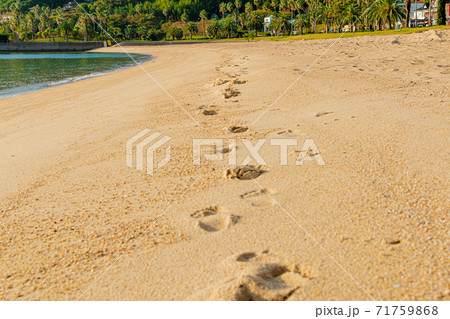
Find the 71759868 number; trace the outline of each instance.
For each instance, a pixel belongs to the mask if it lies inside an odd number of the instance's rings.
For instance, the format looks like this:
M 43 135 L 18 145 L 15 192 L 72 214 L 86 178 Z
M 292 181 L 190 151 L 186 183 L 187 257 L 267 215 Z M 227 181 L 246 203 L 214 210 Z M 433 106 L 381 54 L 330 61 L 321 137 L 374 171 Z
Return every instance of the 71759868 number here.
M 438 315 L 438 306 L 423 306 L 425 307 L 419 306 L 377 306 L 377 315 L 391 316 L 398 315 L 426 315 L 424 316 L 433 315 Z

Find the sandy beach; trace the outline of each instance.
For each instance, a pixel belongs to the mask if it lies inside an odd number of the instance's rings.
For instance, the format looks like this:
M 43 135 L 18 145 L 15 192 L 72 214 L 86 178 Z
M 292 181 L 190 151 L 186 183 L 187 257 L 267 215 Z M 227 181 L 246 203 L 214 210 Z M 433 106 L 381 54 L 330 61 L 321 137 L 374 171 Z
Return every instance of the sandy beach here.
M 301 41 L 216 42 L 184 45 L 126 46 L 126 52 L 152 54 L 152 61 L 110 74 L 0 101 L 0 300 L 447 300 L 450 295 L 448 218 L 449 212 L 450 29 L 405 35 Z M 238 140 L 238 163 L 248 155 L 239 141 L 280 138 L 298 139 L 299 145 L 289 147 L 288 165 L 279 165 L 279 148 L 266 144 L 260 149 L 267 163 L 254 181 L 226 177 L 228 154 L 220 161 L 202 160 L 200 167 L 193 165 L 192 138 L 217 138 Z M 171 161 L 150 175 L 125 166 L 127 140 L 145 128 L 171 137 Z M 326 165 L 312 161 L 293 166 L 305 139 L 313 139 Z M 230 126 L 248 126 L 245 132 L 231 133 Z M 118 47 L 100 49 L 105 52 L 124 52 Z M 156 156 L 164 156 L 162 148 Z

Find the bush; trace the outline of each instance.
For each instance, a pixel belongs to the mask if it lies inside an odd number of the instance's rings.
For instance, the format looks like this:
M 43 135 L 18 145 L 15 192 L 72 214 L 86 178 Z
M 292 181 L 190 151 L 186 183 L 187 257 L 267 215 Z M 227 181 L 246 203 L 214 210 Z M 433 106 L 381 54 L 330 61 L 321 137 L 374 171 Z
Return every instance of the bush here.
M 272 36 L 271 32 L 261 32 L 257 34 L 261 35 L 259 36 L 264 36 L 268 37 Z
M 180 28 L 172 26 L 172 27 L 169 28 L 166 34 L 174 39 L 178 39 L 178 40 L 182 39 L 183 35 L 183 30 Z
M 163 40 L 166 34 L 164 31 L 160 30 L 150 29 L 152 30 L 149 30 L 146 36 L 147 41 L 148 40 L 155 41 L 159 41 Z
M 244 38 L 248 36 L 248 35 L 247 31 L 242 30 L 238 30 L 237 33 L 237 37 L 240 38 Z
M 28 40 L 32 39 L 33 35 L 33 33 L 29 31 L 24 32 L 20 33 L 19 38 L 22 40 Z
M 173 35 L 177 40 L 181 40 L 183 37 L 183 32 L 182 28 L 175 28 Z
M 248 41 L 253 40 L 254 40 L 255 36 L 255 32 L 251 31 L 249 31 L 247 37 L 246 37 Z

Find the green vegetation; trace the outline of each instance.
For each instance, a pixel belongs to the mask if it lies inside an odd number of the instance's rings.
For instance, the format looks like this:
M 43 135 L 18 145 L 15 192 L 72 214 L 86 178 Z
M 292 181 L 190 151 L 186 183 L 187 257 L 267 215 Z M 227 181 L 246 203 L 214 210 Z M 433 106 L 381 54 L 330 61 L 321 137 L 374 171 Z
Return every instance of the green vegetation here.
M 421 32 L 433 29 L 446 29 L 450 28 L 449 26 L 428 26 L 430 27 L 412 28 L 393 29 L 389 29 L 380 31 L 363 31 L 354 33 L 348 32 L 344 34 L 340 33 L 321 33 L 292 36 L 283 37 L 281 40 L 285 41 L 296 40 L 312 40 L 325 39 L 338 38 L 342 36 L 344 38 L 356 37 L 369 35 L 374 36 L 392 35 L 409 34 L 417 32 Z M 259 38 L 262 40 L 276 40 L 270 37 Z
M 49 7 L 53 9 L 63 5 L 70 1 L 71 0 L 20 0 L 22 7 L 27 9 L 39 4 L 40 6 Z M 17 0 L 0 0 L 0 13 L 3 12 L 7 12 L 8 10 Z
M 445 11 L 445 5 L 446 1 L 444 0 L 438 0 L 437 11 L 437 24 L 440 25 L 445 25 L 446 16 Z
M 0 0 L 0 11 L 8 16 L 0 24 L 0 34 L 8 34 L 10 38 L 16 41 L 23 40 L 48 41 L 93 40 L 139 40 L 226 39 L 237 38 L 254 39 L 264 39 L 268 38 L 277 39 L 309 39 L 338 37 L 346 30 L 346 36 L 369 34 L 379 34 L 381 30 L 394 30 L 401 23 L 406 24 L 407 11 L 394 0 L 268 0 L 231 0 L 224 2 L 217 0 L 96 0 L 85 1 L 79 6 L 63 6 L 70 0 L 20 0 Z

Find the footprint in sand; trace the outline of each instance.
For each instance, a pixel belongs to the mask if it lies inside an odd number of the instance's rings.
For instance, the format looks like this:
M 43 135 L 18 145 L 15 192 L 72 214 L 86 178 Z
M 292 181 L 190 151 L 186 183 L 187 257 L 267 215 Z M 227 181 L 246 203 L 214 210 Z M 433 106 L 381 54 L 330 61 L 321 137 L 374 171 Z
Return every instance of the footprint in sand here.
M 240 133 L 244 132 L 248 130 L 248 127 L 244 126 L 231 126 L 230 128 L 229 126 L 229 131 L 233 133 Z
M 308 284 L 312 279 L 318 275 L 318 271 L 311 267 L 296 263 L 292 263 L 266 250 L 261 253 L 251 252 L 246 252 L 233 256 L 226 260 L 227 266 L 232 269 L 236 269 L 233 277 L 227 278 L 222 282 L 207 288 L 196 294 L 193 299 L 225 300 L 240 301 L 284 301 L 289 299 L 297 291 Z
M 217 113 L 216 111 L 212 110 L 203 110 L 203 114 L 206 115 L 216 115 Z
M 261 166 L 245 165 L 246 166 L 242 166 L 232 167 L 226 170 L 225 174 L 225 178 L 230 179 L 249 180 L 254 179 L 258 177 L 268 171 L 264 170 L 263 170 Z
M 246 192 L 240 195 L 240 198 L 248 202 L 253 206 L 259 207 L 268 206 L 275 204 L 274 200 L 269 196 L 274 193 L 274 191 L 266 189 L 256 189 L 258 190 L 254 190 L 247 192 Z
M 284 134 L 288 134 L 292 133 L 292 130 L 288 129 L 289 130 L 283 130 L 279 132 L 276 133 L 279 135 Z
M 217 154 L 226 154 L 231 152 L 238 147 L 233 147 L 221 146 L 221 147 L 216 145 L 214 148 L 214 153 Z
M 240 93 L 239 91 L 231 87 L 229 87 L 225 89 L 224 90 L 222 93 L 224 99 L 228 99 L 232 97 L 238 96 Z
M 320 117 L 326 115 L 334 113 L 331 111 L 321 111 L 323 112 L 319 112 L 314 114 L 316 118 L 317 117 Z
M 234 84 L 238 85 L 247 83 L 247 81 L 245 80 L 234 79 L 232 82 L 232 84 Z
M 202 210 L 197 211 L 190 215 L 193 218 L 198 219 L 198 227 L 203 230 L 207 232 L 216 232 L 221 230 L 226 229 L 237 223 L 240 217 L 222 212 L 218 207 L 214 206 L 210 206 Z
M 231 78 L 224 78 L 226 79 L 220 78 L 216 79 L 215 83 L 214 81 L 214 86 L 220 86 L 227 83 L 230 86 L 234 84 L 235 85 L 245 84 L 248 81 L 244 80 L 241 80 L 236 78 L 237 75 L 227 75 Z
M 231 80 L 229 79 L 223 79 L 219 78 L 214 82 L 214 86 L 219 86 L 229 82 Z
M 216 206 L 211 206 L 204 209 L 200 210 L 197 211 L 192 214 L 191 213 L 191 217 L 196 218 L 200 218 L 209 216 L 217 214 L 219 212 L 219 208 Z

